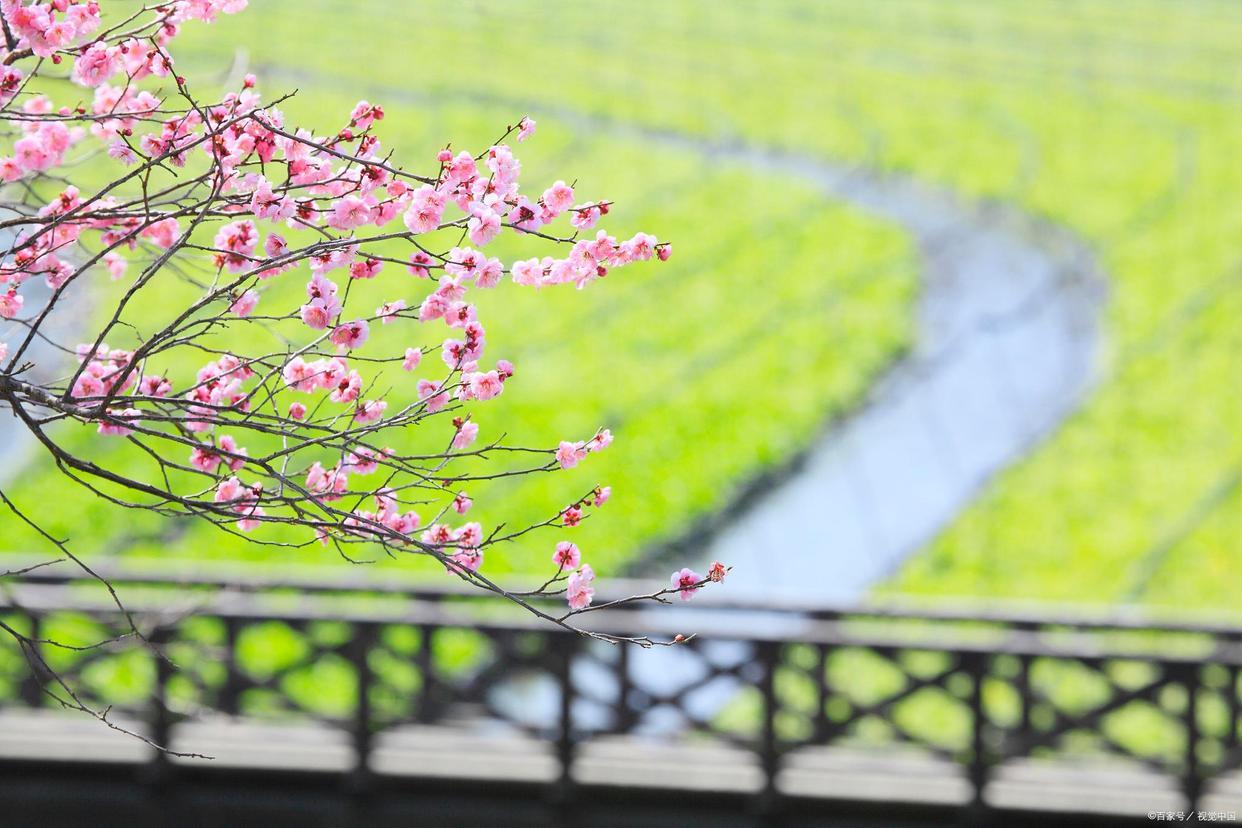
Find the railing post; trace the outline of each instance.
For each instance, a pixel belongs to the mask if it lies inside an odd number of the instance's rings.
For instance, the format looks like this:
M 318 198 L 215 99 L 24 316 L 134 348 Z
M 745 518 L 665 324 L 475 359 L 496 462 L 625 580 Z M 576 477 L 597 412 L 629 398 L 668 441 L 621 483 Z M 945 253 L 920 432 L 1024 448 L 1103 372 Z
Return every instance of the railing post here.
M 1197 752 L 1199 736 L 1197 709 L 1197 698 L 1199 686 L 1198 667 L 1192 663 L 1183 666 L 1183 681 L 1186 692 L 1186 704 L 1184 712 L 1184 725 L 1186 738 L 1184 762 L 1184 773 L 1182 783 L 1187 809 L 1192 812 L 1197 810 L 1202 787 Z
M 817 705 L 814 728 L 815 740 L 820 741 L 826 740 L 829 726 L 828 714 L 826 708 L 828 697 L 828 683 L 827 674 L 829 649 L 828 645 L 818 645 L 818 660 L 816 680 L 817 690 Z
M 221 691 L 220 702 L 220 712 L 232 716 L 237 716 L 240 712 L 240 696 L 242 683 L 237 658 L 237 645 L 239 634 L 240 622 L 237 618 L 229 616 L 225 620 L 225 665 L 226 671 L 224 684 Z
M 350 660 L 356 671 L 356 688 L 357 698 L 351 730 L 355 764 L 351 776 L 351 786 L 355 793 L 365 790 L 370 783 L 370 757 L 373 739 L 373 726 L 371 714 L 370 695 L 372 676 L 368 658 L 374 635 L 374 627 L 365 623 L 357 623 L 348 649 Z
M 615 726 L 617 731 L 623 733 L 628 733 L 632 727 L 635 719 L 631 704 L 631 693 L 633 684 L 629 669 L 629 646 L 623 644 L 617 648 L 617 663 L 616 677 L 618 689 Z
M 775 673 L 779 657 L 779 642 L 764 641 L 757 645 L 762 674 L 760 689 L 762 700 L 762 725 L 759 757 L 765 784 L 760 795 L 760 809 L 764 812 L 775 811 L 778 795 L 776 780 L 780 763 L 779 748 L 776 730 L 776 717 L 779 703 L 775 691 Z
M 31 641 L 29 645 L 34 652 L 24 654 L 28 669 L 22 682 L 20 691 L 23 702 L 28 706 L 34 708 L 42 706 L 44 698 L 43 686 L 44 678 L 39 658 L 41 647 L 37 640 L 41 637 L 41 620 L 39 616 L 32 613 L 27 616 L 30 624 L 28 634 Z
M 1242 710 L 1240 705 L 1238 684 L 1239 668 L 1235 665 L 1229 667 L 1228 692 L 1229 725 L 1226 737 L 1228 748 L 1232 749 L 1238 746 L 1239 736 L 1238 719 Z
M 576 648 L 577 638 L 572 635 L 557 635 L 550 640 L 560 642 L 561 648 L 557 677 L 560 687 L 560 698 L 556 750 L 560 770 L 558 784 L 560 798 L 567 798 L 573 787 L 573 775 L 572 771 L 575 749 L 573 727 L 573 710 L 574 692 L 572 670 L 574 652 Z
M 983 703 L 983 687 L 987 663 L 985 653 L 967 653 L 963 657 L 972 679 L 969 705 L 971 710 L 972 726 L 971 753 L 968 771 L 972 792 L 972 805 L 977 809 L 984 808 L 984 790 L 987 784 L 988 768 L 985 733 L 987 725 Z
M 1019 737 L 1024 739 L 1030 731 L 1031 726 L 1030 717 L 1032 703 L 1033 699 L 1032 695 L 1030 674 L 1031 666 L 1031 658 L 1028 654 L 1019 655 L 1019 670 L 1017 678 L 1017 688 L 1020 698 Z
M 434 668 L 434 637 L 436 628 L 425 624 L 419 626 L 419 650 L 416 661 L 420 677 L 420 684 L 416 720 L 421 724 L 428 724 L 433 720 Z
M 162 626 L 154 629 L 147 638 L 155 652 L 155 683 L 150 701 L 149 714 L 150 738 L 157 747 L 153 748 L 147 771 L 147 781 L 151 784 L 162 784 L 167 778 L 171 770 L 168 752 L 171 748 L 172 717 L 168 707 L 167 690 L 168 683 L 173 673 L 173 666 L 165 651 L 165 646 L 171 639 L 171 629 Z

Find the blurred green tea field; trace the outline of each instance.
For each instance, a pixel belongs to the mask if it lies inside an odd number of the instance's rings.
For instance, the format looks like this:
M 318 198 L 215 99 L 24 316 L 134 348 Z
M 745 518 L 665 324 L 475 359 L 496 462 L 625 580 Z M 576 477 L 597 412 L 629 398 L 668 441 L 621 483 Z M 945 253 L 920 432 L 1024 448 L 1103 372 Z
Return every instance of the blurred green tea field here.
M 623 237 L 649 227 L 677 246 L 673 261 L 628 267 L 591 289 L 533 292 L 510 285 L 477 298 L 495 356 L 512 359 L 519 375 L 480 421 L 481 437 L 546 447 L 611 426 L 619 445 L 569 473 L 498 480 L 469 490 L 478 503 L 470 518 L 517 527 L 544 520 L 598 482 L 614 487 L 609 507 L 574 533 L 600 571 L 617 572 L 645 546 L 680 532 L 686 522 L 723 508 L 735 488 L 768 466 L 785 461 L 809 441 L 827 419 L 848 409 L 908 343 L 917 264 L 909 242 L 899 229 L 832 203 L 798 181 L 774 179 L 735 165 L 715 163 L 674 147 L 654 153 L 636 139 L 575 135 L 571 126 L 549 118 L 522 154 L 526 186 L 540 189 L 558 178 L 579 179 L 579 191 L 617 202 L 606 226 Z M 337 555 L 318 546 L 277 552 L 211 528 L 117 509 L 66 479 L 49 463 L 23 479 L 23 491 L 52 493 L 61 507 L 39 517 L 85 550 L 168 557 L 244 558 L 305 563 Z M 523 114 L 511 107 L 445 102 L 424 105 L 390 104 L 379 134 L 410 168 L 435 167 L 435 152 L 448 141 L 480 151 Z M 356 100 L 328 78 L 324 92 L 305 93 L 285 108 L 291 117 L 325 130 L 341 127 Z M 391 265 L 376 281 L 356 284 L 366 308 L 400 297 L 416 306 L 429 288 Z M 488 554 L 488 571 L 546 569 L 554 537 Z M 152 461 L 119 441 L 101 446 L 88 429 L 66 436 L 92 457 L 102 451 L 140 477 Z M 398 353 L 411 344 L 438 346 L 445 329 L 404 324 L 373 330 L 387 351 Z M 273 280 L 262 307 L 278 313 L 300 305 L 305 277 Z M 167 313 L 180 287 L 171 279 L 168 288 L 142 300 L 131 318 L 147 327 Z M 509 261 L 551 251 L 547 243 L 500 240 L 487 251 Z M 38 538 L 17 526 L 2 542 L 13 551 L 37 548 Z M 413 396 L 413 380 L 398 370 L 394 397 Z M 260 530 L 251 538 L 307 542 L 310 538 Z M 183 364 L 165 366 L 180 376 L 190 374 L 200 365 L 191 354 Z M 218 79 L 210 70 L 225 63 L 203 61 L 204 77 Z M 219 26 L 205 31 L 225 40 L 233 33 Z M 407 433 L 408 449 L 427 435 Z M 394 245 L 391 256 L 409 253 Z
M 666 267 L 631 268 L 581 294 L 504 296 L 482 310 L 501 349 L 525 371 L 483 423 L 537 443 L 611 424 L 619 439 L 614 449 L 571 474 L 509 482 L 487 494 L 503 500 L 505 520 L 540 517 L 596 481 L 614 485 L 614 502 L 581 532 L 588 558 L 610 571 L 724 504 L 739 485 L 803 449 L 826 421 L 860 399 L 870 381 L 911 342 L 916 255 L 900 230 L 833 204 L 798 183 L 684 148 L 646 142 L 639 130 L 798 152 L 909 174 L 977 198 L 1006 201 L 1072 229 L 1093 247 L 1113 286 L 1106 314 L 1109 354 L 1100 386 L 1088 404 L 1025 461 L 1001 475 L 957 521 L 883 588 L 906 593 L 1231 607 L 1231 583 L 1242 570 L 1242 393 L 1242 197 L 1242 7 L 1230 3 L 1096 2 L 770 2 L 425 2 L 358 5 L 326 0 L 259 0 L 244 14 L 188 31 L 178 43 L 184 74 L 221 76 L 239 53 L 269 96 L 297 87 L 303 91 L 285 110 L 326 130 L 360 97 L 387 107 L 380 135 L 412 166 L 444 144 L 480 148 L 524 113 L 539 119 L 541 131 L 522 153 L 527 181 L 577 178 L 581 192 L 617 199 L 609 230 L 648 229 L 676 246 Z M 173 537 L 157 523 L 98 504 L 50 469 L 37 470 L 29 488 L 67 505 L 59 526 L 88 546 L 164 555 L 268 556 L 208 528 L 180 527 Z M 489 566 L 524 569 L 547 558 L 542 546 L 489 560 Z M 31 539 L 7 531 L 4 547 L 28 547 Z

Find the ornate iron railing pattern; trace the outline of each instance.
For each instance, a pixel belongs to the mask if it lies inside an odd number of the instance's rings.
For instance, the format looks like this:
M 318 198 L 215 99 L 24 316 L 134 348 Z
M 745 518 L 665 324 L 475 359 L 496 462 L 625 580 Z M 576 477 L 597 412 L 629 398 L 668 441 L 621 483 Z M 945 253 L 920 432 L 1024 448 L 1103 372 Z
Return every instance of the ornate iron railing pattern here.
M 983 804 L 996 771 L 1015 759 L 1102 753 L 1118 755 L 1174 781 L 1193 810 L 1209 784 L 1242 765 L 1239 737 L 1240 631 L 1221 626 L 1159 625 L 1139 619 L 1061 619 L 993 614 L 985 618 L 887 607 L 823 610 L 740 607 L 702 602 L 702 607 L 601 612 L 593 623 L 622 634 L 700 633 L 677 647 L 652 651 L 602 644 L 447 590 L 424 587 L 370 590 L 358 584 L 283 583 L 256 590 L 221 589 L 224 580 L 183 582 L 170 594 L 166 576 L 128 583 L 128 606 L 166 661 L 129 641 L 80 653 L 41 648 L 50 665 L 91 703 L 146 720 L 150 739 L 167 744 L 179 722 L 205 714 L 314 720 L 349 733 L 357 779 L 366 780 L 377 738 L 401 725 L 487 721 L 536 737 L 552 746 L 562 784 L 573 786 L 580 749 L 601 738 L 642 734 L 725 743 L 747 752 L 762 775 L 757 797 L 780 798 L 782 771 L 803 751 L 828 745 L 908 745 L 958 766 L 977 804 Z M 126 630 L 114 607 L 68 580 L 46 573 L 7 590 L 0 616 L 33 638 L 110 637 Z M 0 707 L 48 707 L 42 676 L 8 642 L 0 647 Z M 152 764 L 166 764 L 167 756 L 153 751 Z

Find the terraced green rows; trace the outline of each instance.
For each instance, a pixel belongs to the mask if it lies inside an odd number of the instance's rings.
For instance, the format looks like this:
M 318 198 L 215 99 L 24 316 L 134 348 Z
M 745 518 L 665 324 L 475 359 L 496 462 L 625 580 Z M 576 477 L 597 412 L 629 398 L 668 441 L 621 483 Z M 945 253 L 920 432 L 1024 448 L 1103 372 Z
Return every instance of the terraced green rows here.
M 255 29 L 276 32 L 262 44 L 231 22 L 228 36 L 248 46 L 253 64 L 332 72 L 341 84 L 404 85 L 432 95 L 481 94 L 535 110 L 568 108 L 652 127 L 812 151 L 912 173 L 974 195 L 1007 199 L 1073 228 L 1093 245 L 1114 283 L 1107 314 L 1111 351 L 1101 388 L 1089 405 L 1030 459 L 1002 476 L 954 526 L 906 567 L 890 588 L 905 592 L 1230 606 L 1242 552 L 1234 541 L 1242 527 L 1242 496 L 1234 482 L 1242 456 L 1240 379 L 1242 274 L 1239 152 L 1242 148 L 1242 11 L 1228 3 L 945 3 L 911 0 L 869 5 L 845 2 L 555 4 L 528 2 L 467 6 L 446 2 L 391 5 L 385 17 L 394 47 L 372 49 L 360 60 L 358 43 L 377 43 L 372 20 L 322 0 L 316 3 L 265 3 Z M 299 50 L 310 37 L 333 57 L 310 68 Z
M 218 65 L 223 54 L 241 46 L 253 68 L 310 91 L 322 83 L 385 103 L 385 90 L 427 99 L 425 105 L 394 104 L 386 127 L 397 143 L 437 146 L 447 132 L 481 141 L 522 111 L 541 118 L 543 148 L 572 111 L 662 131 L 812 152 L 911 173 L 978 197 L 1006 199 L 1070 227 L 1091 242 L 1113 280 L 1107 315 L 1111 348 L 1101 388 L 1087 407 L 1027 461 L 1003 475 L 957 523 L 905 568 L 889 589 L 917 593 L 1232 606 L 1232 577 L 1242 570 L 1242 497 L 1234 480 L 1242 455 L 1239 373 L 1242 199 L 1238 199 L 1242 142 L 1242 9 L 1223 2 L 894 2 L 610 3 L 389 3 L 381 13 L 363 13 L 333 0 L 267 0 L 242 15 L 185 35 L 185 66 Z M 617 220 L 655 228 L 678 241 L 677 270 L 629 275 L 586 298 L 586 320 L 607 315 L 632 345 L 600 350 L 599 376 L 626 384 L 626 401 L 610 412 L 602 398 L 577 410 L 584 425 L 604 418 L 625 423 L 616 457 L 583 472 L 618 483 L 618 510 L 587 530 L 596 553 L 619 560 L 718 500 L 718 490 L 804 442 L 820 417 L 844 404 L 907 338 L 909 281 L 861 278 L 900 244 L 828 219 L 826 238 L 761 180 L 735 171 L 744 189 L 727 194 L 712 158 L 690 159 L 590 136 L 591 152 L 574 157 L 576 172 L 597 191 L 632 198 Z M 648 280 L 688 285 L 675 310 L 681 324 L 730 309 L 736 315 L 704 324 L 700 334 L 720 337 L 702 353 L 729 353 L 725 331 L 756 330 L 733 358 L 767 392 L 724 394 L 742 385 L 730 359 L 681 398 L 642 399 L 631 368 L 684 343 L 666 310 L 615 312 L 611 303 L 652 302 Z M 806 290 L 823 275 L 882 292 L 816 323 L 777 313 L 781 325 L 761 324 L 748 312 L 754 286 L 773 279 Z M 796 401 L 782 377 L 786 327 L 800 325 L 828 358 Z M 559 379 L 541 366 L 526 390 L 506 401 L 526 429 Z M 615 145 L 642 156 L 643 176 L 605 160 Z M 515 496 L 515 506 L 552 496 L 541 483 Z M 190 534 L 177 548 L 205 554 L 203 536 Z M 696 200 L 702 173 L 713 196 Z M 469 109 L 477 118 L 439 119 Z M 567 411 L 557 426 L 578 425 Z
M 520 373 L 501 398 L 478 415 L 484 441 L 508 433 L 513 443 L 545 446 L 610 424 L 619 444 L 570 473 L 503 480 L 473 490 L 478 517 L 488 527 L 503 519 L 513 528 L 543 519 L 598 482 L 614 486 L 609 508 L 577 530 L 576 538 L 600 572 L 615 572 L 648 544 L 680 531 L 685 522 L 723 507 L 734 487 L 797 451 L 832 413 L 845 410 L 908 342 L 917 263 L 901 230 L 827 203 L 815 192 L 793 181 L 776 180 L 671 149 L 654 152 L 635 140 L 580 135 L 550 120 L 522 155 L 528 186 L 541 188 L 557 177 L 579 178 L 581 191 L 615 199 L 609 230 L 652 228 L 676 245 L 674 260 L 621 270 L 591 289 L 533 292 L 509 285 L 478 297 L 494 357 L 512 358 Z M 256 548 L 205 525 L 176 525 L 110 507 L 43 464 L 22 480 L 19 492 L 32 507 L 36 491 L 62 505 L 46 517 L 50 530 L 70 536 L 83 552 L 114 549 L 155 556 L 273 557 L 272 548 Z M 512 109 L 444 104 L 416 108 L 391 106 L 380 134 L 414 167 L 452 138 L 458 146 L 483 147 L 523 113 Z M 353 286 L 367 309 L 399 296 L 416 305 L 429 288 L 392 266 L 375 281 Z M 447 334 L 442 325 L 401 324 L 375 329 L 367 348 L 397 353 L 409 344 L 438 344 Z M 286 108 L 326 130 L 337 126 L 325 113 L 348 113 L 355 100 L 330 87 Z M 490 571 L 545 569 L 554 537 L 488 555 Z M 306 275 L 285 274 L 262 299 L 261 312 L 298 307 Z M 135 310 L 147 326 L 171 305 L 179 287 L 170 286 Z M 119 441 L 103 443 L 115 462 L 136 470 L 151 464 Z M 15 526 L 0 543 L 13 551 L 37 548 L 37 538 Z M 498 240 L 495 253 L 508 260 L 547 248 Z M 331 553 L 314 549 L 278 553 L 297 563 Z M 397 370 L 395 397 L 412 395 L 413 381 Z M 96 456 L 100 441 L 84 432 L 75 443 Z M 399 438 L 408 448 L 429 436 L 408 432 Z M 193 360 L 170 368 L 184 375 L 198 366 Z M 254 537 L 299 540 L 268 529 Z

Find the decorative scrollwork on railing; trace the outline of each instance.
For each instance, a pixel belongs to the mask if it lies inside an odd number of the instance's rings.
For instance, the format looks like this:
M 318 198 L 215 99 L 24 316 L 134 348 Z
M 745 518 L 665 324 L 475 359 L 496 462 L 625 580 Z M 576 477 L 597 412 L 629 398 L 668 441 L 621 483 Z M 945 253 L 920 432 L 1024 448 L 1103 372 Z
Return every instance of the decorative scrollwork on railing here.
M 50 579 L 29 596 L 14 587 L 0 617 L 32 638 L 116 641 L 84 651 L 45 647 L 47 664 L 89 702 L 148 721 L 152 738 L 166 737 L 182 723 L 217 715 L 246 719 L 313 723 L 348 733 L 358 769 L 367 770 L 376 740 L 410 726 L 497 728 L 545 743 L 560 766 L 559 781 L 573 783 L 579 758 L 607 740 L 634 739 L 725 746 L 750 757 L 760 781 L 756 795 L 786 796 L 785 771 L 807 772 L 826 748 L 925 757 L 962 782 L 976 803 L 988 804 L 990 784 L 1021 763 L 1112 756 L 1171 781 L 1193 808 L 1216 778 L 1241 767 L 1238 632 L 1229 629 L 1088 620 L 923 613 L 886 608 L 835 610 L 703 605 L 704 631 L 680 646 L 649 651 L 591 641 L 557 629 L 483 611 L 480 605 L 421 587 L 403 596 L 388 588 L 372 607 L 345 584 L 353 610 L 322 586 L 307 585 L 295 598 L 229 591 L 207 581 L 193 613 L 181 613 L 157 590 L 134 613 L 165 660 L 124 636 L 128 628 L 110 604 L 86 602 L 68 585 Z M 52 706 L 41 684 L 48 680 L 13 648 L 0 648 L 0 709 Z M 631 610 L 600 615 L 615 633 L 693 631 L 696 613 Z

